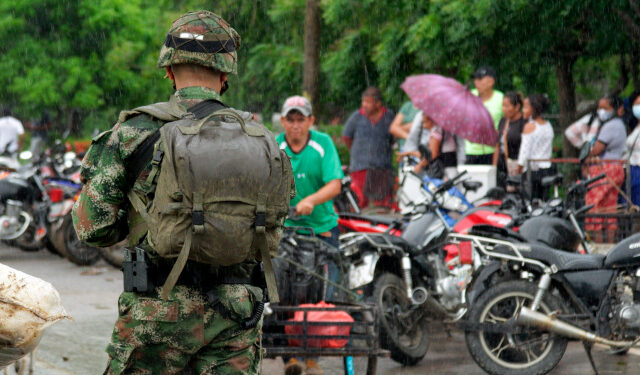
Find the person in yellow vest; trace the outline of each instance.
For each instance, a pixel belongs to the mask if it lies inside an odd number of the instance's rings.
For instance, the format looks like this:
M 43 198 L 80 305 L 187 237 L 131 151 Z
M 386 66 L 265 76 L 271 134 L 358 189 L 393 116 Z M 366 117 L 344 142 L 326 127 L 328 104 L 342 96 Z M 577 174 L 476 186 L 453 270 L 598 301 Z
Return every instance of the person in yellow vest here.
M 502 109 L 503 97 L 503 93 L 494 89 L 496 78 L 496 73 L 494 69 L 489 66 L 481 66 L 473 75 L 475 87 L 471 92 L 481 98 L 485 106 L 493 119 L 496 130 L 498 130 L 500 120 L 503 116 Z M 466 140 L 465 145 L 466 160 L 464 164 L 472 164 L 491 165 L 493 160 L 494 148 L 483 144 L 473 143 Z

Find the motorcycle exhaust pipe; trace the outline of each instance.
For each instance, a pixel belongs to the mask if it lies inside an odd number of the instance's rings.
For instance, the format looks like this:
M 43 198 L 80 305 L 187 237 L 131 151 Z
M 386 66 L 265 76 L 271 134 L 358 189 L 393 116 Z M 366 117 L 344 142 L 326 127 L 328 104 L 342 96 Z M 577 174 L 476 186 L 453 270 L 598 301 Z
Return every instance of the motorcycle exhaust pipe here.
M 444 318 L 449 317 L 447 310 L 436 301 L 429 293 L 424 287 L 418 287 L 412 290 L 411 300 L 413 304 L 423 306 L 425 309 L 436 317 Z
M 521 325 L 530 326 L 546 331 L 570 338 L 575 339 L 612 346 L 620 347 L 631 346 L 635 342 L 629 341 L 615 341 L 607 339 L 565 322 L 559 320 L 539 312 L 534 311 L 524 306 L 516 318 L 517 323 Z

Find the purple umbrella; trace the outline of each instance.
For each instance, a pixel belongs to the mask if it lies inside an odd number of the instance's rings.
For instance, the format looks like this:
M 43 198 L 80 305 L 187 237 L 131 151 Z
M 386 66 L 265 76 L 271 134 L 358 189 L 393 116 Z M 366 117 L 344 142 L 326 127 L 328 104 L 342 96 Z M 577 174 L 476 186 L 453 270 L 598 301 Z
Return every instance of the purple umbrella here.
M 497 139 L 497 134 L 493 120 L 480 98 L 472 94 L 465 86 L 453 79 L 433 74 L 425 74 L 407 77 L 401 86 L 416 107 L 421 110 L 442 128 L 472 142 L 495 146 Z

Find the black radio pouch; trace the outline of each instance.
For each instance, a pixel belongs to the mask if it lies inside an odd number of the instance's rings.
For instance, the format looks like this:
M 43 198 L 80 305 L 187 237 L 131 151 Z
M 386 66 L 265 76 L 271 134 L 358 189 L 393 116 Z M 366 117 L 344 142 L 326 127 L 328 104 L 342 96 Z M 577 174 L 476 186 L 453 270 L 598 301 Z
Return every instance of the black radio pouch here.
M 123 274 L 124 288 L 124 292 L 132 292 L 143 293 L 151 291 L 153 287 L 152 283 L 149 281 L 148 266 L 146 259 L 144 250 L 136 246 L 132 252 L 129 248 L 125 249 L 124 260 L 122 267 Z

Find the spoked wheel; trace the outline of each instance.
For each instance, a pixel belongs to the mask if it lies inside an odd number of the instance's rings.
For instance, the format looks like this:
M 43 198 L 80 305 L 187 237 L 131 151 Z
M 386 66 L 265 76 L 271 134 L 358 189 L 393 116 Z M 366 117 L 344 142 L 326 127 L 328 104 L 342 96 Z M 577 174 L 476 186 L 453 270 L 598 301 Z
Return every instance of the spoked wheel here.
M 64 220 L 59 231 L 55 234 L 56 238 L 53 242 L 60 245 L 60 252 L 72 262 L 79 265 L 91 265 L 96 263 L 100 258 L 100 254 L 97 248 L 86 244 L 79 240 L 75 231 L 70 214 L 64 218 Z
M 413 306 L 407 296 L 403 281 L 396 275 L 389 273 L 385 273 L 378 278 L 375 285 L 374 296 L 378 311 L 380 326 L 380 338 L 382 347 L 390 351 L 392 359 L 404 365 L 415 365 L 425 356 L 429 346 L 428 333 L 428 327 L 425 320 L 418 316 L 418 312 L 412 310 Z
M 567 343 L 566 338 L 532 328 L 523 328 L 516 325 L 520 333 L 502 333 L 479 331 L 466 331 L 466 337 L 467 347 L 474 360 L 488 373 L 496 375 L 540 375 L 545 374 L 554 368 L 563 356 Z M 516 318 L 523 306 L 530 307 L 537 290 L 537 285 L 523 281 L 512 281 L 507 283 L 498 284 L 481 295 L 469 312 L 469 323 L 505 324 L 514 323 Z M 557 298 L 547 293 L 540 306 L 540 311 L 544 313 L 561 310 L 561 306 Z

